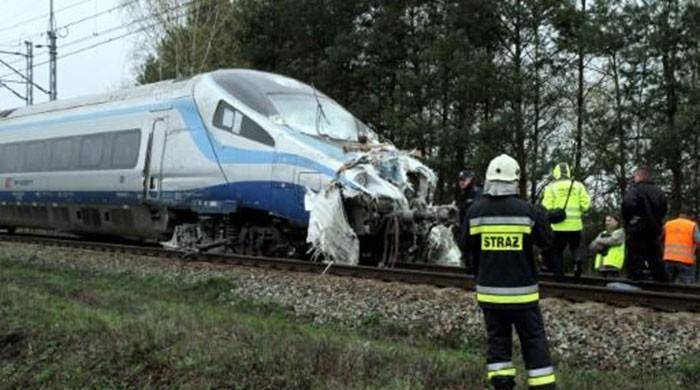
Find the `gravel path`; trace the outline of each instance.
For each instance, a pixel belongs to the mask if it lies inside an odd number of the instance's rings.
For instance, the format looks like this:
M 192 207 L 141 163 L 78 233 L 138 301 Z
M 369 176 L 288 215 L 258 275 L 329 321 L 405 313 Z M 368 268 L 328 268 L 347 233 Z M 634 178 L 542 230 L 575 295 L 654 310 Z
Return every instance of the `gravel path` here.
M 331 323 L 354 327 L 382 324 L 381 328 L 407 338 L 423 334 L 441 344 L 473 346 L 480 345 L 484 335 L 482 317 L 471 293 L 451 288 L 443 289 L 321 275 L 293 273 L 244 267 L 235 268 L 199 263 L 185 263 L 149 257 L 140 257 L 83 250 L 53 248 L 22 244 L 0 243 L 0 256 L 10 259 L 77 269 L 88 269 L 109 273 L 127 273 L 140 276 L 157 275 L 187 283 L 214 277 L 231 278 L 236 286 L 225 299 L 252 298 L 276 303 L 291 309 L 295 315 L 310 319 L 317 323 Z M 683 355 L 700 354 L 700 315 L 688 313 L 671 314 L 656 312 L 642 308 L 618 308 L 596 303 L 572 303 L 557 299 L 544 299 L 541 303 L 553 354 L 570 365 L 610 370 L 633 367 L 660 369 L 673 365 Z

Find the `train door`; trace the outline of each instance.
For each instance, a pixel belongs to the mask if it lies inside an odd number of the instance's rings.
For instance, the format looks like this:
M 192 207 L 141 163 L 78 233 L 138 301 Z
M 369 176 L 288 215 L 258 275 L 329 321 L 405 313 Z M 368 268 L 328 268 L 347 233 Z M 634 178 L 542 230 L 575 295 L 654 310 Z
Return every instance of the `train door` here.
M 150 203 L 158 203 L 161 199 L 161 195 L 163 179 L 163 166 L 167 141 L 167 133 L 169 121 L 167 113 L 161 112 L 153 118 L 151 125 L 151 129 L 149 134 L 146 158 L 144 170 L 144 199 Z

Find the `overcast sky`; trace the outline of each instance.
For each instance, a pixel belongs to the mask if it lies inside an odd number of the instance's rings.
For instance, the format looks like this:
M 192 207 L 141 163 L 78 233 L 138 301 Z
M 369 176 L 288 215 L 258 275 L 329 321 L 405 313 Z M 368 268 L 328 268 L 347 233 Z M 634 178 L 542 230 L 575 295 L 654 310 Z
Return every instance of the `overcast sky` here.
M 135 79 L 134 68 L 137 64 L 134 57 L 143 54 L 138 51 L 140 34 L 135 34 L 58 60 L 57 71 L 57 87 L 59 99 L 119 89 L 133 84 Z M 129 14 L 122 9 L 105 12 L 121 5 L 120 0 L 54 0 L 55 18 L 59 36 L 57 43 L 59 56 L 114 38 L 134 30 L 135 25 L 127 26 L 132 19 Z M 24 39 L 32 39 L 35 45 L 47 43 L 46 32 L 48 25 L 49 0 L 0 0 L 0 50 L 25 52 Z M 25 103 L 4 88 L 0 86 L 0 110 L 24 105 Z M 49 66 L 45 64 L 35 67 L 35 83 L 48 90 Z M 23 74 L 25 70 L 25 58 L 0 53 L 0 60 L 14 64 Z M 35 65 L 48 60 L 47 48 L 35 48 Z M 19 76 L 3 77 L 13 72 L 0 63 L 0 79 L 19 80 Z M 34 95 L 35 103 L 47 101 L 49 97 L 35 88 Z M 9 84 L 24 96 L 26 86 L 19 84 Z M 89 19 L 66 28 L 60 27 L 79 21 L 84 18 Z M 100 17 L 91 17 L 104 12 Z

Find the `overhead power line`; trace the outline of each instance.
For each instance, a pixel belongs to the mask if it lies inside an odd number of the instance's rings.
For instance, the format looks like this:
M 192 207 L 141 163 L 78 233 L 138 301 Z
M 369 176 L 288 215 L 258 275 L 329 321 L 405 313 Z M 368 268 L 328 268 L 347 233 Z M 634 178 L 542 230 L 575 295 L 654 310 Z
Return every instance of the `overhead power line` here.
M 0 77 L 0 86 L 5 88 L 19 98 L 25 100 L 28 104 L 32 104 L 31 89 L 35 87 L 46 93 L 47 91 L 32 82 L 32 76 L 26 77 L 6 62 L 0 59 L 0 63 L 10 68 L 14 73 L 10 73 Z M 28 60 L 27 68 L 28 76 L 37 67 L 51 63 L 53 70 L 57 60 L 72 56 L 107 44 L 153 28 L 159 25 L 160 21 L 155 22 L 132 31 L 127 32 L 57 56 L 55 52 L 55 43 L 50 43 L 52 55 L 49 60 L 31 65 L 33 60 Z M 132 21 L 124 25 L 116 26 L 70 42 L 63 46 L 68 46 L 93 39 L 111 32 L 120 30 L 132 25 L 163 16 L 172 17 L 178 19 L 187 15 L 188 9 L 182 9 L 199 0 L 191 0 L 184 3 L 182 3 L 158 13 L 149 15 Z M 2 80 L 15 73 L 22 78 L 27 87 L 27 96 L 23 97 L 20 93 L 11 87 L 8 83 L 21 83 L 14 80 Z M 52 87 L 49 91 L 52 100 L 55 100 L 55 81 L 51 82 Z M 54 26 L 52 15 L 50 26 L 49 34 L 55 31 L 51 27 Z M 29 49 L 32 47 L 30 42 L 25 42 Z M 55 73 L 52 73 L 52 79 L 55 80 Z M 108 10 L 104 10 L 103 13 L 111 12 Z M 82 19 L 82 21 L 88 20 L 88 17 Z
M 64 25 L 57 27 L 58 30 L 71 27 L 99 17 L 127 7 L 134 3 L 138 2 L 140 0 L 132 0 L 122 4 L 96 13 L 70 22 Z
M 14 73 L 10 73 L 10 75 L 15 74 L 19 76 L 24 80 L 24 82 L 32 83 L 33 84 L 32 80 L 29 79 L 23 74 L 19 71 L 12 67 L 7 63 L 1 59 L 0 60 L 0 64 L 2 64 L 10 68 L 13 72 Z M 47 91 L 38 85 L 35 84 L 35 87 L 39 89 L 43 92 L 48 93 L 48 91 Z
M 100 11 L 81 18 L 56 27 L 57 31 L 68 30 L 69 28 L 86 22 L 117 11 L 138 2 L 140 0 L 132 0 L 105 10 Z M 0 42 L 0 46 L 20 46 L 22 40 L 39 37 L 46 35 L 46 31 L 41 31 L 26 35 L 22 35 L 22 39 L 13 40 L 15 39 Z
M 160 23 L 156 22 L 141 28 L 115 36 L 99 42 L 65 53 L 58 56 L 57 59 L 62 59 L 109 43 L 119 40 L 123 39 L 130 36 L 147 30 L 157 26 Z M 42 66 L 47 64 L 51 61 L 47 60 L 35 64 L 34 67 Z M 0 76 L 0 80 L 12 75 L 14 73 L 9 73 L 4 75 Z M 174 16 L 179 17 L 186 15 L 186 12 L 183 12 Z
M 62 48 L 69 47 L 79 43 L 93 39 L 97 37 L 135 25 L 145 21 L 170 14 L 172 12 L 178 11 L 197 0 L 193 0 L 176 6 L 175 6 L 156 14 L 145 16 L 131 21 L 131 22 L 103 30 L 68 42 L 61 45 Z M 179 17 L 184 15 L 174 15 Z M 157 23 L 151 26 L 153 27 L 159 23 Z
M 190 0 L 190 1 L 177 5 L 157 13 L 145 16 L 124 24 L 103 30 L 75 39 L 64 44 L 59 45 L 60 48 L 70 47 L 80 43 L 92 40 L 106 34 L 121 30 L 130 26 L 162 16 L 165 16 L 173 12 L 179 11 L 183 8 L 200 0 Z M 12 62 L 8 62 L 11 66 L 16 66 L 23 62 L 22 60 Z M 36 64 L 35 66 L 39 66 L 48 63 L 48 61 L 44 61 Z M 138 32 L 157 26 L 158 23 L 154 23 L 147 28 Z M 173 15 L 178 18 L 187 15 L 186 14 Z M 0 79 L 7 77 L 9 75 L 2 75 Z M 60 55 L 59 58 L 63 58 Z
M 18 22 L 12 25 L 0 28 L 0 32 L 7 31 L 34 21 L 40 20 L 50 16 L 50 13 L 46 13 L 39 16 Z M 93 0 L 82 0 L 77 2 L 59 9 L 55 10 L 55 13 L 58 13 L 79 6 Z
M 0 87 L 4 87 L 17 97 L 22 100 L 25 100 L 26 98 L 14 89 L 1 80 L 0 81 Z

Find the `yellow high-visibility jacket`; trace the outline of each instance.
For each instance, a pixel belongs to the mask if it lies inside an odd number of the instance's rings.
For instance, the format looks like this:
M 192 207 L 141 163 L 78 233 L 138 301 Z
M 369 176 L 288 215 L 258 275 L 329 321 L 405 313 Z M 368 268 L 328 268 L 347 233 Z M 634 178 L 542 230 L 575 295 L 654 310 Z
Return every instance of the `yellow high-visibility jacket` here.
M 581 231 L 583 228 L 582 215 L 590 209 L 591 199 L 584 185 L 578 181 L 574 181 L 573 187 L 571 187 L 571 192 L 566 209 L 566 219 L 560 223 L 552 224 L 553 231 Z M 571 179 L 562 179 L 549 184 L 545 189 L 542 205 L 548 210 L 564 207 L 571 183 Z

